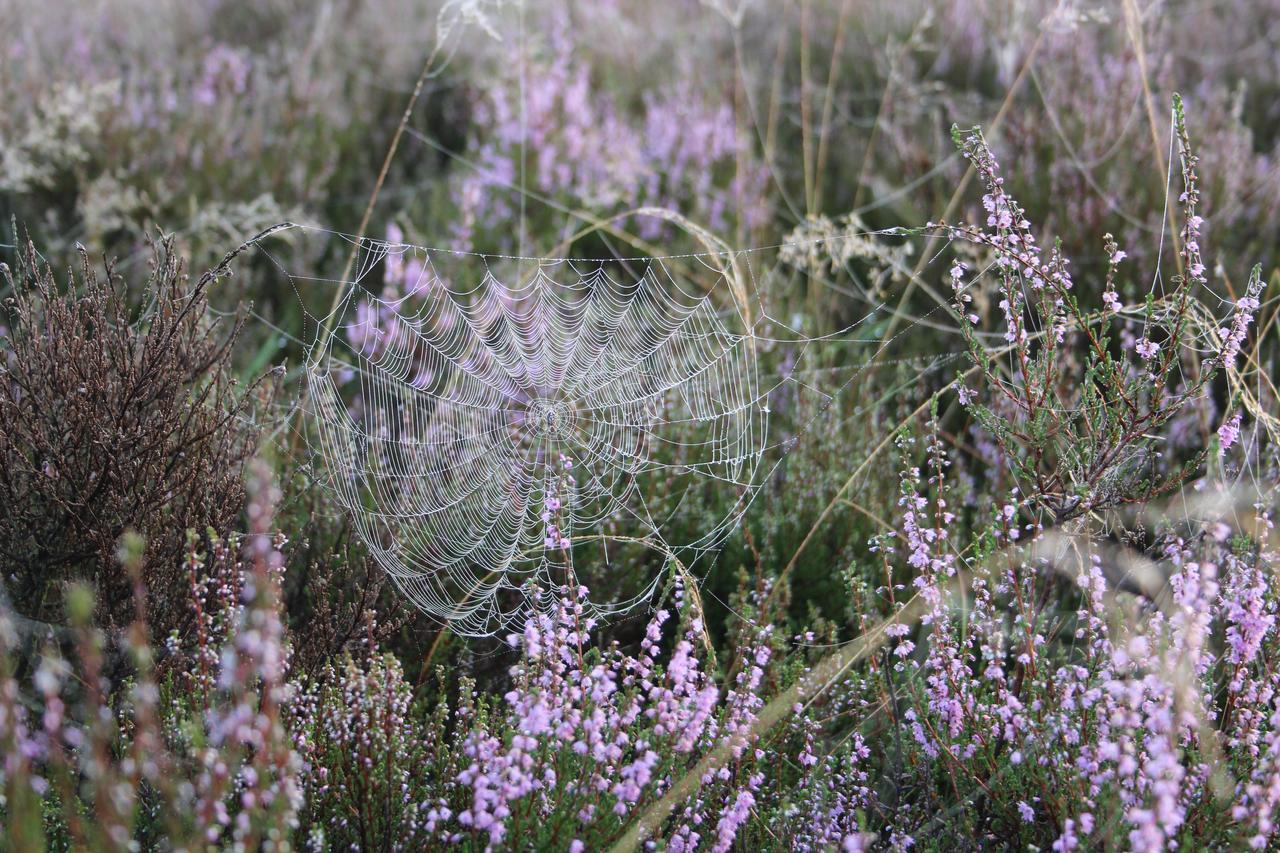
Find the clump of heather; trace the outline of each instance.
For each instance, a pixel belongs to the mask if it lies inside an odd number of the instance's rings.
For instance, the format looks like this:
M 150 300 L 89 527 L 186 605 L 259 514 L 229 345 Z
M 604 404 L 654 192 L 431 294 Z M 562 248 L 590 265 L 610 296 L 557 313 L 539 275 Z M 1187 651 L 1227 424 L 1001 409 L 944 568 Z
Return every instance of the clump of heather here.
M 363 668 L 349 656 L 338 664 L 331 663 L 314 678 L 303 681 L 290 705 L 291 727 L 296 748 L 304 763 L 302 781 L 306 805 L 305 817 L 307 846 L 317 849 L 404 849 L 444 840 L 444 834 L 436 832 L 437 825 L 451 814 L 447 805 L 434 799 L 440 777 L 449 777 L 445 719 L 436 713 L 424 721 L 415 711 L 412 685 L 405 680 L 399 661 L 390 654 L 372 656 Z
M 897 19 L 880 8 L 869 24 L 890 29 L 886 36 L 871 27 L 862 48 L 896 53 L 887 78 L 892 97 L 878 116 L 867 191 L 905 185 L 880 176 L 926 177 L 933 168 L 942 174 L 925 184 L 926 210 L 945 211 L 963 169 L 949 168 L 946 151 L 936 146 L 938 113 L 951 117 L 982 116 L 984 126 L 1001 114 L 998 133 L 1007 150 L 1010 192 L 1024 199 L 1033 220 L 1053 228 L 1068 251 L 1097 270 L 1103 265 L 1094 243 L 1097 235 L 1112 231 L 1135 260 L 1155 264 L 1161 245 L 1154 237 L 1166 223 L 1163 191 L 1169 170 L 1167 93 L 1181 90 L 1195 110 L 1204 140 L 1206 189 L 1203 210 L 1215 242 L 1236 257 L 1250 257 L 1273 266 L 1277 222 L 1268 213 L 1278 200 L 1276 123 L 1270 60 L 1254 60 L 1249 45 L 1274 37 L 1275 2 L 1259 2 L 1237 16 L 1202 16 L 1187 8 L 1126 4 L 1090 5 L 1039 0 L 1018 5 L 1015 15 L 999 3 L 923 1 L 900 6 Z M 845 97 L 879 97 L 885 83 L 867 83 L 852 69 L 839 79 Z M 837 128 L 842 139 L 858 138 L 857 126 Z
M 294 736 L 308 763 L 304 778 L 314 824 L 309 839 L 314 845 L 468 843 L 488 849 L 529 845 L 592 850 L 616 840 L 709 751 L 724 750 L 725 762 L 702 776 L 694 794 L 679 800 L 668 819 L 651 830 L 674 849 L 729 849 L 748 831 L 754 811 L 773 798 L 766 782 L 793 741 L 803 744 L 795 760 L 803 767 L 818 763 L 812 730 L 766 749 L 753 730 L 766 693 L 772 646 L 768 628 L 752 633 L 737 672 L 724 688 L 705 669 L 702 619 L 686 611 L 667 655 L 660 652 L 672 613 L 662 608 L 651 617 L 637 653 L 628 654 L 618 645 L 592 646 L 593 620 L 583 614 L 581 590 L 566 590 L 555 613 L 533 617 L 508 642 L 521 653 L 502 698 L 476 693 L 474 682 L 462 681 L 459 701 L 417 708 L 398 664 L 376 657 L 363 669 L 349 661 L 298 696 Z M 824 839 L 848 832 L 870 792 L 832 794 L 820 787 L 802 790 L 796 800 L 807 803 L 805 832 Z M 866 753 L 859 739 L 849 762 L 833 756 L 824 769 L 832 778 L 859 779 L 856 761 Z M 674 606 L 684 608 L 683 591 L 676 587 Z
M 1178 198 L 1182 220 L 1177 273 L 1159 296 L 1151 291 L 1143 305 L 1125 309 L 1115 291 L 1118 268 L 1126 255 L 1109 233 L 1103 241 L 1108 261 L 1100 313 L 1089 311 L 1059 244 L 1047 252 L 1040 247 L 1024 209 L 1007 191 L 999 167 L 980 130 L 954 134 L 961 152 L 983 185 L 984 224 L 939 227 L 944 233 L 979 249 L 983 267 L 995 270 L 990 282 L 958 260 L 950 270 L 954 309 L 972 361 L 991 391 L 992 402 L 977 401 L 961 377 L 959 395 L 979 425 L 996 442 L 1029 495 L 1060 525 L 1089 512 L 1155 499 L 1178 488 L 1206 459 L 1204 447 L 1183 459 L 1157 449 L 1161 430 L 1181 412 L 1202 405 L 1219 370 L 1233 371 L 1261 292 L 1261 268 L 1257 265 L 1222 330 L 1205 317 L 1198 296 L 1207 283 L 1200 233 L 1198 159 L 1189 142 L 1181 99 L 1174 98 L 1174 118 L 1183 189 Z M 985 319 L 974 309 L 976 297 L 999 306 L 999 318 L 992 318 L 1006 345 L 994 349 L 978 336 Z
M 548 4 L 544 40 L 524 55 L 502 56 L 474 108 L 468 149 L 476 166 L 458 176 L 450 194 L 460 205 L 449 235 L 455 248 L 511 251 L 519 245 L 510 243 L 509 224 L 520 219 L 521 191 L 533 195 L 524 201 L 526 218 L 532 210 L 536 229 L 548 206 L 556 221 L 563 218 L 558 208 L 567 205 L 590 210 L 595 217 L 646 206 L 677 210 L 722 232 L 741 225 L 745 233 L 758 233 L 766 221 L 766 171 L 752 158 L 742 170 L 736 162 L 751 146 L 728 103 L 694 84 L 691 77 L 646 91 L 634 106 L 593 85 L 591 66 L 582 58 L 565 6 Z M 632 226 L 644 241 L 671 235 L 659 219 L 642 218 Z
M 563 590 L 556 612 L 531 618 L 507 640 L 517 656 L 501 692 L 439 667 L 425 696 L 408 680 L 397 657 L 376 651 L 291 677 L 279 601 L 282 540 L 270 534 L 272 486 L 251 483 L 251 536 L 189 559 L 197 634 L 155 650 L 146 637 L 144 592 L 138 587 L 140 614 L 126 641 L 135 676 L 115 688 L 103 674 L 108 639 L 73 619 L 76 667 L 87 679 L 75 688 L 64 656 L 53 646 L 40 656 L 27 688 L 7 654 L 0 694 L 7 829 L 71 840 L 189 838 L 207 843 L 292 843 L 314 849 L 456 845 L 483 850 L 537 845 L 586 850 L 640 837 L 683 850 L 779 845 L 809 849 L 948 845 L 966 839 L 1070 850 L 1121 839 L 1131 848 L 1200 843 L 1269 844 L 1276 805 L 1276 557 L 1269 503 L 1232 522 L 1188 519 L 1163 525 L 1144 557 L 1090 532 L 1043 528 L 1036 506 L 1014 492 L 966 525 L 953 507 L 961 482 L 934 420 L 919 444 L 906 432 L 897 441 L 903 463 L 894 529 L 872 545 L 886 581 L 866 594 L 861 634 L 884 640 L 828 677 L 821 643 L 811 631 L 783 641 L 769 616 L 774 587 L 765 580 L 741 600 L 727 659 L 711 657 L 702 614 L 676 583 L 670 605 L 653 612 L 636 647 L 592 641 L 601 628 L 582 612 L 580 590 Z M 105 811 L 92 826 L 64 806 L 77 801 Z M 940 824 L 938 808 L 974 803 Z M 31 822 L 41 809 L 59 816 L 45 828 Z M 122 555 L 133 562 L 143 550 L 133 542 Z
M 0 613 L 0 739 L 5 745 L 3 826 L 12 838 L 47 839 L 57 844 L 88 848 L 125 847 L 133 843 L 278 849 L 288 846 L 301 804 L 299 780 L 301 761 L 290 739 L 282 709 L 292 688 L 287 679 L 288 649 L 279 601 L 281 542 L 270 530 L 278 495 L 269 470 L 257 461 L 248 484 L 251 531 L 242 541 L 215 544 L 220 554 L 210 557 L 193 552 L 187 566 L 193 577 L 192 605 L 198 626 L 190 649 L 177 639 L 159 646 L 149 634 L 141 566 L 146 546 L 136 534 L 124 538 L 120 557 L 133 576 L 137 618 L 122 635 L 110 635 L 90 622 L 94 599 L 86 587 L 74 587 L 67 598 L 71 627 L 29 660 L 16 648 L 12 613 Z
M 1260 508 L 1238 528 L 1217 520 L 1167 525 L 1151 558 L 1140 559 L 1095 534 L 1042 530 L 1033 508 L 1015 496 L 995 511 L 968 549 L 948 540 L 948 461 L 931 438 L 927 473 L 906 469 L 895 557 L 912 566 L 925 614 L 919 632 L 906 632 L 886 657 L 886 675 L 902 724 L 908 783 L 927 791 L 913 808 L 932 799 L 978 803 L 945 830 L 1063 850 L 1085 849 L 1112 842 L 1136 850 L 1227 842 L 1259 848 L 1272 844 L 1275 758 L 1267 734 L 1275 722 L 1277 557 L 1269 512 Z M 890 824 L 895 832 L 914 834 L 920 812 Z
M 186 621 L 181 594 L 186 578 L 180 566 L 188 529 L 227 531 L 245 505 L 242 467 L 256 445 L 254 384 L 239 387 L 231 361 L 241 323 L 219 324 L 207 315 L 208 295 L 222 270 L 213 270 L 191 282 L 171 240 L 155 245 L 149 274 L 135 289 L 149 304 L 143 309 L 134 305 L 125 279 L 111 262 L 100 275 L 82 250 L 78 275 L 61 284 L 29 240 L 23 245 L 14 269 L 0 263 L 0 286 L 8 289 L 0 335 L 0 499 L 7 507 L 0 521 L 0 572 L 10 601 L 26 618 L 42 622 L 58 621 L 64 583 L 78 581 L 92 586 L 100 620 L 118 627 L 127 625 L 134 613 L 132 585 L 115 554 L 120 534 L 131 528 L 146 536 L 146 558 L 139 567 L 155 597 L 150 606 L 155 625 L 177 626 Z

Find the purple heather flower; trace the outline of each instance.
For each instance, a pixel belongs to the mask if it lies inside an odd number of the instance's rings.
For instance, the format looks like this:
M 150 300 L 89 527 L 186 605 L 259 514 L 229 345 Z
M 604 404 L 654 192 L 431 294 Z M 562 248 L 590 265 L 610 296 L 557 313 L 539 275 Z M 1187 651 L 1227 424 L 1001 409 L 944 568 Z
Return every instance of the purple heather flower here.
M 1220 452 L 1224 453 L 1236 444 L 1239 438 L 1242 416 L 1238 411 L 1232 418 L 1225 422 L 1218 428 L 1217 433 L 1220 443 Z

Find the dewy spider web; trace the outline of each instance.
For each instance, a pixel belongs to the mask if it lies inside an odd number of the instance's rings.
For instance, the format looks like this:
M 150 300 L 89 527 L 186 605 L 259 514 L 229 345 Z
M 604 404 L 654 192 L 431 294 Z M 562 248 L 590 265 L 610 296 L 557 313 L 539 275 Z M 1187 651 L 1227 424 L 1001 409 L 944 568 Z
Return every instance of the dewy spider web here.
M 575 581 L 574 557 L 594 547 L 608 560 L 608 540 L 641 541 L 665 554 L 690 560 L 720 544 L 756 493 L 768 432 L 768 391 L 761 388 L 751 307 L 733 287 L 698 288 L 679 271 L 689 263 L 710 266 L 700 257 L 643 260 L 634 275 L 611 263 L 524 258 L 533 268 L 511 282 L 498 278 L 493 257 L 476 256 L 485 271 L 469 284 L 455 284 L 436 267 L 450 252 L 363 239 L 356 276 L 308 348 L 305 367 L 323 483 L 350 514 L 360 536 L 399 588 L 421 608 L 463 634 L 488 634 L 551 604 L 558 586 Z M 690 542 L 668 543 L 663 533 L 685 500 L 710 488 L 725 490 L 729 509 Z M 360 284 L 380 265 L 396 278 L 413 269 L 403 294 L 375 295 Z M 594 615 L 619 613 L 652 596 L 657 576 L 626 601 L 589 601 Z M 668 514 L 652 515 L 658 494 Z

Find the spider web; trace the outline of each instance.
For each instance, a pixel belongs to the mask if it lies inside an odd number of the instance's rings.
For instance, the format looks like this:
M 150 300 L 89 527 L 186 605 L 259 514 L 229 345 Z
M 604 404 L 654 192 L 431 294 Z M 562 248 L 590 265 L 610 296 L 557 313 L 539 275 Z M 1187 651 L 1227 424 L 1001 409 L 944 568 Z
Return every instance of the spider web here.
M 321 483 L 350 515 L 363 542 L 403 593 L 420 608 L 463 634 L 487 635 L 552 605 L 556 589 L 576 582 L 575 557 L 609 555 L 610 542 L 638 543 L 689 563 L 718 546 L 757 494 L 768 435 L 768 392 L 761 387 L 751 304 L 722 283 L 728 271 L 694 255 L 627 263 L 469 255 L 471 273 L 454 280 L 440 269 L 460 253 L 362 238 L 354 282 L 338 282 L 344 293 L 307 347 L 305 377 L 316 437 L 313 448 Z M 705 524 L 694 541 L 668 542 L 665 533 L 689 498 L 711 490 L 722 490 L 726 512 Z M 662 575 L 656 575 L 625 600 L 586 602 L 592 615 L 616 615 L 650 598 Z M 404 286 L 376 294 L 364 284 L 378 268 Z M 685 272 L 692 263 L 703 280 L 711 269 L 716 287 L 696 286 Z

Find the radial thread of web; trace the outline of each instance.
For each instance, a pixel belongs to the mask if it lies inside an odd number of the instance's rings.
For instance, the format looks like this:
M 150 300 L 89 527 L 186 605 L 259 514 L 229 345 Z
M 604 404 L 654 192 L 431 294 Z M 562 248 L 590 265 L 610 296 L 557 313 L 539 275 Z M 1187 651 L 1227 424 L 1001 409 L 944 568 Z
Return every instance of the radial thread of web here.
M 357 277 L 308 351 L 307 375 L 323 481 L 352 518 L 358 534 L 393 581 L 418 607 L 464 634 L 490 634 L 550 607 L 559 586 L 579 581 L 574 560 L 607 558 L 609 539 L 650 542 L 659 553 L 706 552 L 732 530 L 754 495 L 768 430 L 768 404 L 757 373 L 755 340 L 733 299 L 685 280 L 668 260 L 651 259 L 631 275 L 602 262 L 543 261 L 511 285 L 490 270 L 461 287 L 437 272 L 433 250 L 363 240 Z M 688 495 L 710 488 L 725 490 L 727 511 L 690 541 L 669 543 L 663 534 Z M 587 609 L 598 616 L 623 612 L 648 599 L 661 577 L 654 572 L 626 599 L 612 600 L 608 590 L 588 589 Z M 376 295 L 359 285 L 380 263 L 419 271 L 404 293 Z

